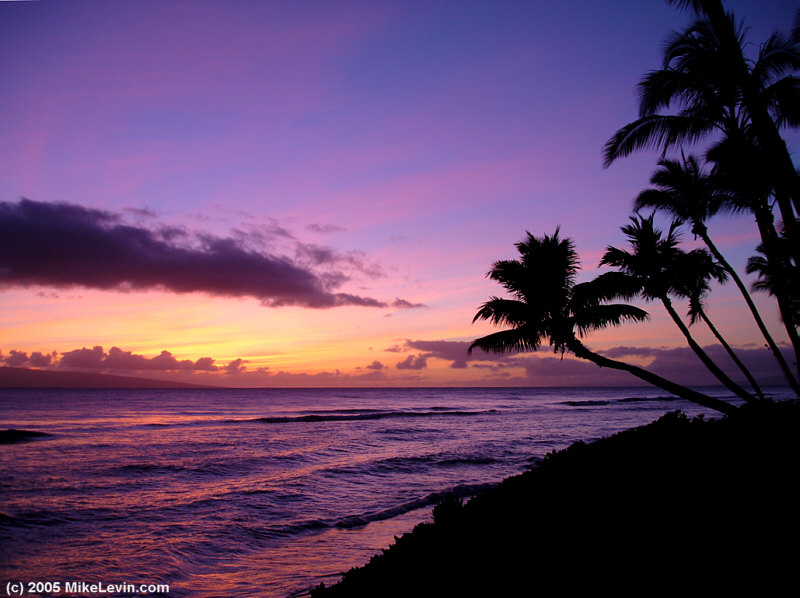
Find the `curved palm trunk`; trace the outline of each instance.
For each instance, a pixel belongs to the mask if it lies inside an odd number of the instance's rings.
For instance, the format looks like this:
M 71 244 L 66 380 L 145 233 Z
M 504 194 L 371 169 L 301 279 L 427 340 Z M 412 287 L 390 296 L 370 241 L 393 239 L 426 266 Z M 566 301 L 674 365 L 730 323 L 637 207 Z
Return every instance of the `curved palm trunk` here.
M 712 374 L 727 388 L 732 392 L 747 402 L 753 401 L 754 397 L 737 384 L 731 379 L 717 366 L 693 338 L 690 332 L 675 310 L 670 300 L 667 296 L 662 296 L 661 300 L 670 315 L 685 337 L 690 347 Z
M 703 224 L 696 225 L 692 230 L 700 236 L 717 261 L 731 277 L 742 295 L 756 323 L 773 355 L 777 361 L 786 379 L 796 394 L 800 397 L 800 386 L 789 365 L 769 332 L 746 287 L 736 271 L 727 261 L 708 235 L 707 228 Z
M 704 310 L 700 309 L 699 314 L 708 327 L 747 379 L 754 392 L 755 392 L 759 399 L 764 400 L 766 399 L 760 387 L 749 370 L 741 361 L 733 350 L 710 320 Z
M 627 372 L 652 385 L 662 389 L 684 399 L 727 415 L 733 414 L 737 408 L 729 403 L 713 397 L 708 396 L 673 382 L 644 369 L 627 363 L 607 358 L 591 351 L 578 340 L 574 338 L 567 342 L 567 347 L 578 357 L 592 362 L 599 366 Z

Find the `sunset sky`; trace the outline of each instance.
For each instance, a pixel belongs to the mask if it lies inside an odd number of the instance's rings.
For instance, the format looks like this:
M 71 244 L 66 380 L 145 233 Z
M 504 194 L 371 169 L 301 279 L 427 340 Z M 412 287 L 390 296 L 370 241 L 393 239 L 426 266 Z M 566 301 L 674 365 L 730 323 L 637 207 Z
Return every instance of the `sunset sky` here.
M 605 246 L 625 243 L 618 227 L 625 224 L 635 195 L 646 186 L 658 156 L 646 151 L 602 169 L 601 148 L 616 129 L 637 117 L 635 85 L 646 71 L 659 67 L 663 39 L 692 19 L 661 0 L 485 2 L 122 2 L 44 1 L 0 3 L 0 232 L 6 239 L 0 265 L 0 365 L 74 369 L 240 386 L 636 384 L 634 379 L 556 357 L 545 348 L 535 355 L 465 357 L 466 345 L 492 327 L 471 321 L 479 305 L 502 288 L 484 278 L 493 261 L 516 256 L 513 245 L 526 234 L 561 233 L 576 240 L 586 277 L 593 275 Z M 691 380 L 684 343 L 657 305 L 651 305 L 652 322 L 596 333 L 586 344 Z M 767 351 L 732 284 L 715 293 L 709 314 L 757 368 Z M 775 0 L 725 2 L 749 27 L 750 52 L 775 29 L 789 31 L 795 6 Z M 712 220 L 710 232 L 740 271 L 758 240 L 749 217 Z M 783 339 L 774 303 L 762 296 L 759 302 L 777 338 Z M 710 344 L 711 336 L 698 328 L 698 338 Z

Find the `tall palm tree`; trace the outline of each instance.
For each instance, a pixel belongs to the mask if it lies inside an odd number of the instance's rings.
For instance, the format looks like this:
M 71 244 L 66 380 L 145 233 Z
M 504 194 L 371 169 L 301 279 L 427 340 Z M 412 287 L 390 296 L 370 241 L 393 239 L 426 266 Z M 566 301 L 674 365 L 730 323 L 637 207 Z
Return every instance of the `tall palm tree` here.
M 732 14 L 726 12 L 721 0 L 668 0 L 671 4 L 694 11 L 698 19 L 682 32 L 676 33 L 668 40 L 661 68 L 647 74 L 639 84 L 639 118 L 620 129 L 607 143 L 604 149 L 605 165 L 643 147 L 659 148 L 665 153 L 671 148 L 698 141 L 712 133 L 720 134 L 727 152 L 717 152 L 717 166 L 738 176 L 739 193 L 747 198 L 746 206 L 755 216 L 764 250 L 778 279 L 800 279 L 800 224 L 797 219 L 800 208 L 800 177 L 780 132 L 782 128 L 800 126 L 800 78 L 793 75 L 800 69 L 800 11 L 796 15 L 791 37 L 773 34 L 761 47 L 755 60 L 747 59 L 743 50 L 746 44 L 742 27 L 737 25 Z M 798 373 L 792 373 L 774 342 L 769 346 L 795 390 L 800 379 L 800 337 L 789 307 L 800 299 L 800 290 L 786 285 L 773 286 L 784 326 L 795 351 Z M 773 213 L 773 201 L 778 207 L 787 243 L 780 243 Z
M 763 243 L 770 245 L 770 239 L 779 235 L 775 222 L 774 205 L 784 203 L 788 196 L 786 189 L 776 187 L 769 173 L 773 166 L 770 156 L 757 145 L 750 128 L 731 132 L 709 148 L 706 154 L 706 160 L 713 164 L 713 178 L 720 187 L 720 192 L 728 198 L 727 205 L 740 212 L 750 212 L 754 217 Z M 800 263 L 800 243 L 781 248 L 776 248 L 771 255 L 773 260 L 780 259 L 790 268 L 797 268 Z M 788 214 L 784 219 L 794 223 L 792 215 Z
M 673 35 L 666 43 L 662 68 L 648 73 L 639 85 L 640 118 L 622 128 L 607 142 L 604 152 L 606 165 L 642 147 L 658 147 L 665 151 L 674 146 L 697 141 L 716 130 L 725 135 L 736 129 L 750 128 L 756 142 L 770 157 L 770 175 L 777 186 L 787 190 L 796 211 L 800 213 L 800 182 L 790 154 L 779 131 L 779 126 L 800 126 L 797 102 L 800 97 L 800 83 L 791 73 L 800 69 L 800 48 L 794 39 L 775 34 L 762 46 L 757 59 L 751 67 L 742 50 L 745 40 L 741 26 L 736 26 L 732 15 L 725 12 L 719 0 L 674 2 L 695 9 L 701 18 L 685 30 Z M 795 221 L 790 201 L 782 201 L 780 208 L 784 221 Z M 675 114 L 664 114 L 674 103 L 680 107 Z
M 721 0 L 666 0 L 682 9 L 690 9 L 706 23 L 714 49 L 726 63 L 725 75 L 731 85 L 739 90 L 739 102 L 746 112 L 754 136 L 758 144 L 770 157 L 770 162 L 775 166 L 771 170 L 779 187 L 784 187 L 791 197 L 795 211 L 800 214 L 800 180 L 785 142 L 779 133 L 779 127 L 786 125 L 797 126 L 800 122 L 798 107 L 800 103 L 800 81 L 787 74 L 800 69 L 800 9 L 796 14 L 791 35 L 787 38 L 778 33 L 773 34 L 761 47 L 757 61 L 751 66 L 743 51 L 744 42 L 741 29 L 736 27 L 733 15 L 725 11 Z M 791 220 L 791 210 L 786 202 L 780 207 L 784 221 Z
M 546 341 L 559 353 L 570 352 L 599 366 L 627 372 L 670 393 L 725 414 L 733 413 L 736 409 L 731 404 L 680 385 L 639 367 L 605 357 L 590 350 L 579 340 L 593 331 L 619 325 L 627 321 L 645 321 L 648 316 L 644 310 L 628 304 L 608 302 L 634 296 L 637 291 L 628 278 L 611 272 L 592 281 L 575 284 L 580 262 L 571 239 L 560 239 L 558 228 L 552 236 L 533 237 L 529 232 L 525 240 L 516 244 L 520 259 L 496 261 L 487 276 L 500 283 L 510 294 L 511 298 L 492 297 L 480 307 L 473 321 L 486 320 L 507 328 L 475 340 L 469 347 L 470 354 L 475 348 L 496 353 L 535 351 Z
M 800 385 L 766 326 L 742 279 L 726 259 L 709 235 L 706 220 L 722 210 L 741 210 L 745 200 L 726 190 L 720 176 L 706 174 L 695 155 L 683 156 L 681 161 L 665 159 L 659 160 L 659 168 L 651 178 L 652 187 L 641 192 L 634 202 L 634 208 L 637 212 L 643 208 L 653 208 L 690 224 L 692 233 L 701 238 L 715 259 L 735 283 L 746 303 L 758 327 L 787 380 L 796 393 L 800 394 Z M 753 189 L 747 196 L 754 197 L 762 195 Z M 704 312 L 698 312 L 698 317 L 703 318 Z M 755 182 L 751 179 L 748 183 L 752 186 Z M 718 151 L 724 151 L 725 147 L 720 147 Z M 727 344 L 721 339 L 723 345 Z
M 783 259 L 789 268 L 800 269 L 800 238 L 800 225 L 796 219 L 800 209 L 800 179 L 779 128 L 800 126 L 800 78 L 793 76 L 800 68 L 800 30 L 796 26 L 790 39 L 776 33 L 761 46 L 756 60 L 747 60 L 742 50 L 745 40 L 742 28 L 735 25 L 734 16 L 725 12 L 720 0 L 672 0 L 681 7 L 693 9 L 700 18 L 684 31 L 674 34 L 666 46 L 662 67 L 647 74 L 639 84 L 639 118 L 620 129 L 606 144 L 604 151 L 606 167 L 617 159 L 643 147 L 661 148 L 663 152 L 686 143 L 695 142 L 716 131 L 724 139 L 747 139 L 764 158 L 757 167 L 753 162 L 740 160 L 736 168 L 746 173 L 742 178 L 763 179 L 769 182 L 769 191 L 778 207 L 793 260 Z M 751 205 L 767 252 L 775 265 L 780 261 L 773 240 L 776 236 L 771 207 L 764 197 Z M 800 337 L 795 330 L 787 330 L 797 355 L 800 356 Z M 784 305 L 791 302 L 790 297 L 778 295 Z M 783 323 L 790 321 L 782 311 Z
M 705 306 L 705 298 L 710 291 L 710 283 L 712 279 L 722 283 L 726 281 L 727 274 L 724 268 L 715 262 L 707 252 L 700 250 L 693 250 L 681 256 L 675 287 L 678 294 L 689 299 L 689 326 L 695 325 L 698 321 L 703 321 L 745 377 L 756 395 L 760 399 L 765 399 L 763 392 L 754 377 L 708 316 Z
M 754 143 L 751 134 L 742 130 L 739 134 L 728 136 L 709 150 L 708 157 L 715 162 L 715 177 L 727 194 L 737 196 L 739 205 L 744 205 L 753 214 L 762 242 L 758 249 L 769 262 L 771 283 L 770 290 L 776 299 L 784 328 L 793 348 L 797 371 L 793 376 L 794 382 L 790 379 L 790 385 L 800 394 L 797 383 L 800 379 L 800 320 L 791 306 L 800 304 L 800 285 L 790 282 L 800 280 L 800 236 L 790 236 L 786 230 L 781 233 L 775 222 L 771 202 L 773 196 L 785 193 L 772 187 L 768 175 L 770 164 L 769 156 Z
M 680 294 L 682 270 L 685 254 L 678 247 L 677 228 L 681 223 L 674 220 L 666 236 L 654 226 L 654 214 L 648 217 L 632 216 L 630 223 L 622 228 L 632 246 L 632 252 L 609 246 L 601 260 L 601 265 L 608 265 L 616 268 L 638 285 L 640 294 L 646 301 L 659 300 L 662 304 L 685 338 L 690 347 L 710 372 L 727 388 L 745 401 L 751 401 L 755 398 L 735 382 L 712 360 L 697 342 L 673 306 L 670 295 Z

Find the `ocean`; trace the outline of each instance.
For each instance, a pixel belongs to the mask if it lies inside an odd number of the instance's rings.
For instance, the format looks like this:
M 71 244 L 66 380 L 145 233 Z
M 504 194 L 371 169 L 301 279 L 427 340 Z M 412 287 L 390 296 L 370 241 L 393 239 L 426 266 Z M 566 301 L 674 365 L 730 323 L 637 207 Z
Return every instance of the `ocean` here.
M 0 428 L 43 433 L 0 446 L 0 592 L 19 587 L 46 595 L 98 595 L 97 590 L 121 584 L 119 595 L 142 594 L 192 598 L 285 597 L 304 595 L 312 585 L 335 583 L 343 571 L 361 564 L 430 515 L 432 507 L 448 493 L 465 497 L 528 468 L 549 452 L 580 440 L 588 441 L 652 421 L 671 410 L 714 417 L 714 413 L 650 388 L 450 388 L 408 389 L 0 390 Z M 710 393 L 732 400 L 722 388 Z M 773 389 L 771 394 L 780 399 L 785 391 Z

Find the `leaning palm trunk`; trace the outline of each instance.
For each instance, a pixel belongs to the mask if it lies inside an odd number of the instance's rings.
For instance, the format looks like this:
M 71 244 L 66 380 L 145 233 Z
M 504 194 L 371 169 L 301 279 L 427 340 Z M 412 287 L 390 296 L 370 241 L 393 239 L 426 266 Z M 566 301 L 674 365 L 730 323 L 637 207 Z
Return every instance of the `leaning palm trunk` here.
M 690 347 L 693 351 L 712 374 L 727 388 L 732 392 L 747 402 L 753 401 L 754 397 L 737 384 L 718 367 L 693 338 L 690 332 L 673 307 L 670 299 L 665 295 L 660 298 L 668 312 L 685 337 Z
M 765 400 L 765 397 L 760 387 L 749 370 L 739 358 L 708 317 L 704 310 L 700 309 L 698 313 L 700 317 L 705 323 L 735 363 L 746 378 L 759 399 Z
M 673 382 L 637 366 L 605 357 L 589 350 L 578 339 L 574 338 L 567 342 L 567 347 L 578 357 L 592 362 L 599 366 L 627 372 L 648 383 L 682 398 L 727 415 L 731 415 L 736 411 L 736 407 L 724 401 L 698 392 Z
M 736 271 L 723 256 L 708 234 L 707 229 L 704 225 L 696 223 L 692 231 L 700 236 L 717 261 L 731 277 L 742 295 L 755 321 L 767 344 L 780 367 L 787 381 L 796 394 L 800 397 L 800 386 L 784 356 L 769 332 L 746 287 Z

